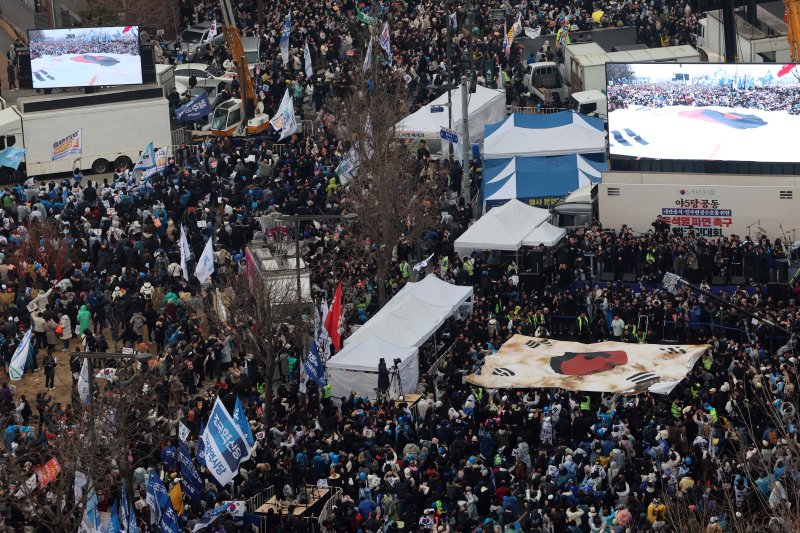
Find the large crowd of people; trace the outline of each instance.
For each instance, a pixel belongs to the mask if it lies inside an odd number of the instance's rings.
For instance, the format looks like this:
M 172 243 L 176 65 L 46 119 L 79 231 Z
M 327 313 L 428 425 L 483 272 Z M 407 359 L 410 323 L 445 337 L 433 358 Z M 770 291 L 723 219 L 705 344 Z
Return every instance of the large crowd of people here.
M 800 114 L 800 86 L 790 86 L 778 84 L 772 84 L 742 88 L 735 87 L 736 82 L 731 81 L 724 85 L 675 82 L 653 83 L 634 82 L 609 85 L 608 96 L 609 112 L 618 109 L 624 109 L 631 106 L 639 106 L 657 108 L 672 106 L 685 106 L 702 107 L 715 106 L 748 110 L 779 111 L 794 115 Z
M 295 53 L 308 40 L 315 66 L 315 77 L 305 78 L 301 51 L 283 66 L 278 51 L 279 28 L 290 3 L 281 1 L 265 10 L 264 69 L 256 82 L 266 110 L 275 110 L 287 86 L 306 103 L 297 110 L 314 127 L 276 146 L 268 139 L 247 139 L 239 145 L 222 138 L 176 147 L 166 169 L 147 178 L 121 168 L 109 179 L 26 180 L 0 190 L 1 349 L 4 370 L 29 329 L 33 334 L 24 377 L 0 385 L 4 442 L 0 459 L 0 528 L 43 527 L 42 510 L 76 499 L 72 481 L 15 495 L 31 474 L 54 457 L 73 460 L 60 445 L 86 425 L 88 412 L 79 390 L 83 361 L 74 352 L 144 351 L 153 354 L 147 362 L 103 362 L 118 373 L 116 381 L 98 378 L 97 409 L 114 396 L 129 394 L 141 399 L 117 425 L 140 423 L 129 453 L 130 469 L 114 463 L 103 487 L 129 485 L 133 516 L 141 531 L 158 531 L 157 505 L 148 499 L 148 481 L 154 473 L 170 493 L 183 482 L 183 494 L 170 503 L 181 508 L 180 527 L 191 531 L 220 502 L 255 499 L 268 492 L 287 505 L 261 516 L 249 502 L 245 515 L 225 514 L 205 530 L 277 532 L 581 532 L 793 530 L 797 488 L 797 361 L 792 337 L 800 319 L 795 292 L 776 296 L 765 289 L 787 251 L 785 242 L 765 236 L 707 239 L 691 231 L 675 232 L 660 218 L 646 235 L 598 224 L 570 231 L 561 245 L 512 258 L 495 254 L 456 255 L 452 243 L 472 222 L 472 209 L 440 192 L 441 220 L 425 229 L 424 244 L 400 243 L 386 279 L 377 279 L 374 258 L 347 248 L 349 225 L 323 219 L 300 226 L 301 252 L 309 268 L 314 297 L 330 299 L 339 281 L 345 289 L 343 337 L 376 313 L 381 284 L 390 297 L 411 280 L 426 275 L 475 288 L 472 314 L 446 322 L 441 337 L 453 340 L 444 352 L 427 345 L 420 360 L 420 400 L 413 409 L 401 401 L 367 399 L 354 393 L 338 399 L 299 372 L 304 353 L 287 326 L 278 328 L 274 369 L 255 351 L 247 327 L 210 317 L 220 312 L 212 289 L 245 267 L 247 243 L 266 239 L 259 219 L 268 214 L 303 215 L 341 214 L 344 190 L 334 171 L 345 155 L 329 100 L 348 92 L 353 70 L 360 69 L 367 28 L 339 5 L 309 2 L 291 6 Z M 711 347 L 670 394 L 608 395 L 548 389 L 484 390 L 463 382 L 514 333 L 569 340 L 708 343 Z M 428 1 L 362 6 L 370 16 L 391 20 L 395 70 L 427 103 L 429 86 L 444 83 L 444 11 Z M 198 440 L 217 397 L 230 407 L 239 399 L 256 442 L 231 486 L 220 486 L 199 457 Z M 686 3 L 623 3 L 602 4 L 602 26 L 636 25 L 642 39 L 689 40 L 696 18 Z M 519 48 L 506 60 L 487 5 L 476 6 L 472 61 L 495 61 L 510 71 L 522 58 Z M 553 34 L 564 17 L 581 30 L 592 15 L 561 4 L 522 5 L 523 20 Z M 206 285 L 182 276 L 180 234 L 186 230 L 192 272 L 210 238 L 215 248 L 215 273 Z M 342 490 L 322 522 L 293 513 L 308 497 L 306 485 Z M 204 485 L 198 497 L 186 494 L 180 447 L 186 447 Z M 417 168 L 458 177 L 461 168 L 450 160 L 433 161 L 421 146 Z M 251 33 L 258 20 L 254 1 L 236 5 L 238 22 Z M 218 18 L 215 2 L 195 2 L 186 23 Z M 659 282 L 665 273 L 676 273 L 703 289 L 666 290 Z M 98 494 L 100 512 L 111 513 L 123 494 L 117 487 Z M 469 41 L 458 34 L 452 48 L 455 75 Z M 115 430 L 91 420 L 92 430 L 111 440 Z M 541 261 L 541 277 L 519 276 L 535 261 Z M 220 47 L 209 60 L 224 64 L 228 53 Z M 76 528 L 84 510 L 79 506 L 67 523 Z M 424 270 L 411 267 L 433 253 Z M 276 384 L 271 398 L 264 382 Z
M 71 54 L 119 54 L 139 56 L 139 43 L 137 38 L 134 36 L 130 38 L 122 38 L 105 40 L 101 39 L 72 38 L 50 39 L 38 39 L 31 44 L 30 55 L 31 61 L 46 56 L 59 56 Z

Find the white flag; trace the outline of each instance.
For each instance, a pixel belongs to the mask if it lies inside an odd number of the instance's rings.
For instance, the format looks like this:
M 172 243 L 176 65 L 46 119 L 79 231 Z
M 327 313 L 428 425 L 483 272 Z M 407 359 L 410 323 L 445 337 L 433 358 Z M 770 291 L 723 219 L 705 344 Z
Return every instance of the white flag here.
M 312 59 L 307 39 L 304 48 L 304 53 L 305 73 L 308 78 L 313 77 L 313 68 Z
M 210 277 L 214 272 L 213 239 L 209 239 L 206 244 L 202 254 L 195 269 L 195 275 L 201 284 L 207 282 Z
M 9 373 L 11 380 L 16 381 L 22 378 L 27 360 L 29 351 L 32 332 L 32 327 L 26 333 L 15 351 L 10 363 L 9 369 Z
M 379 41 L 382 48 L 386 51 L 387 55 L 387 61 L 390 68 L 393 64 L 393 60 L 390 39 L 390 33 L 389 29 L 388 22 L 385 22 L 381 32 Z
M 180 235 L 179 244 L 181 256 L 181 267 L 184 280 L 188 282 L 189 278 L 188 265 L 187 265 L 191 252 L 186 235 L 185 227 L 181 224 L 181 231 Z
M 217 28 L 217 24 L 216 20 L 213 20 L 207 36 L 206 42 L 211 42 L 218 32 Z
M 152 168 L 156 166 L 154 145 L 151 141 L 145 148 L 142 152 L 135 166 L 134 167 L 134 171 L 139 170 L 146 170 Z
M 189 438 L 190 432 L 189 428 L 186 426 L 181 422 L 179 422 L 178 431 L 180 440 L 184 442 Z
M 430 261 L 434 256 L 434 254 L 432 254 L 424 260 L 418 263 L 413 266 L 413 271 L 419 272 L 424 270 L 428 265 Z
M 293 134 L 297 131 L 297 124 L 295 116 L 294 108 L 290 90 L 286 89 L 284 96 L 276 113 L 270 122 L 272 126 L 276 131 L 280 131 L 280 137 L 279 142 L 285 138 Z
M 34 473 L 19 489 L 15 494 L 15 498 L 21 499 L 26 497 L 32 493 L 36 489 L 38 484 L 37 479 L 37 475 Z
M 91 393 L 89 385 L 89 367 L 88 358 L 84 358 L 81 369 L 77 385 L 80 398 L 85 404 L 89 404 L 91 400 Z
M 371 37 L 369 43 L 363 65 L 363 72 L 367 72 L 372 65 L 373 47 L 373 40 Z

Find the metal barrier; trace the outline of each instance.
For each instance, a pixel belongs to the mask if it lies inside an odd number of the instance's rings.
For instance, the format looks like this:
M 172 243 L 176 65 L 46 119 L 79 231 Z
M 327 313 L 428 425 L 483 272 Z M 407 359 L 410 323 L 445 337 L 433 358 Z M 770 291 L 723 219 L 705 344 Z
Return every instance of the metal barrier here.
M 263 504 L 274 496 L 275 486 L 271 486 L 263 491 L 253 496 L 247 500 L 246 507 L 248 513 L 255 513 L 257 509 L 261 507 Z
M 517 113 L 526 114 L 552 114 L 568 110 L 567 108 L 557 107 L 521 107 L 512 105 L 507 107 L 507 114 Z
M 429 376 L 435 376 L 445 359 L 452 351 L 455 344 L 454 341 L 448 348 L 444 350 L 442 354 L 434 361 L 429 369 L 426 374 Z
M 342 489 L 338 487 L 336 487 L 329 489 L 332 491 L 330 496 L 328 500 L 325 504 L 318 518 L 318 523 L 322 526 L 324 521 L 330 517 L 332 513 L 332 508 L 341 500 L 342 496 Z
M 192 140 L 192 136 L 191 132 L 184 127 L 179 128 L 171 131 L 171 138 L 172 146 L 179 146 L 183 144 L 191 144 Z

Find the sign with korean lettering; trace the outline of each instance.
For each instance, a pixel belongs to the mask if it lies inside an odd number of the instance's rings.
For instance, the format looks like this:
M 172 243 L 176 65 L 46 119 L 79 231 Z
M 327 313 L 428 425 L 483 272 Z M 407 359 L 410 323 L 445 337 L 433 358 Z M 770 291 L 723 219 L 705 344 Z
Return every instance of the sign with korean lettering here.
M 176 109 L 175 113 L 177 121 L 185 122 L 198 119 L 206 116 L 212 113 L 213 109 L 209 100 L 207 93 L 204 91 L 192 99 L 186 104 Z
M 677 189 L 677 197 L 668 208 L 663 206 L 660 213 L 672 229 L 677 229 L 681 232 L 692 230 L 703 237 L 718 237 L 724 235 L 733 223 L 733 210 L 725 207 L 716 197 L 715 190 L 711 188 L 690 188 Z

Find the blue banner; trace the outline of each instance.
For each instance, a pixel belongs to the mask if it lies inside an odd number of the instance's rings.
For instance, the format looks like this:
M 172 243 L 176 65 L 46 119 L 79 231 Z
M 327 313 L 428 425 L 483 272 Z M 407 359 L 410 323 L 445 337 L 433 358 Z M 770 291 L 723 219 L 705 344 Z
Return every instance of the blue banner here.
M 178 451 L 179 455 L 179 459 L 181 466 L 181 476 L 183 483 L 183 487 L 193 502 L 199 501 L 202 497 L 204 486 L 203 482 L 194 465 L 188 450 L 184 442 L 180 442 Z
M 237 395 L 233 417 L 235 423 L 236 423 L 245 439 L 250 449 L 252 449 L 254 442 L 254 438 L 248 422 L 243 410 L 239 397 Z
M 228 508 L 228 504 L 226 503 L 206 512 L 202 517 L 195 525 L 192 532 L 196 532 L 211 525 L 215 521 L 221 516 L 226 513 Z
M 230 415 L 218 397 L 205 430 L 201 437 L 204 443 L 205 464 L 220 485 L 224 486 L 230 483 L 237 474 L 240 463 L 248 459 L 252 449 L 239 426 Z
M 175 113 L 177 121 L 185 122 L 199 119 L 212 113 L 213 109 L 209 100 L 207 93 L 204 91 L 193 98 L 186 104 L 176 109 Z
M 169 495 L 157 471 L 151 472 L 147 488 L 148 504 L 155 512 L 156 520 L 163 533 L 181 533 L 178 524 L 178 518 L 175 512 Z
M 25 148 L 14 146 L 10 146 L 0 152 L 0 165 L 11 168 L 16 170 L 24 159 L 25 155 Z
M 306 374 L 320 387 L 324 386 L 326 382 L 324 372 L 324 368 L 318 351 L 317 342 L 313 342 L 308 356 L 303 363 Z

